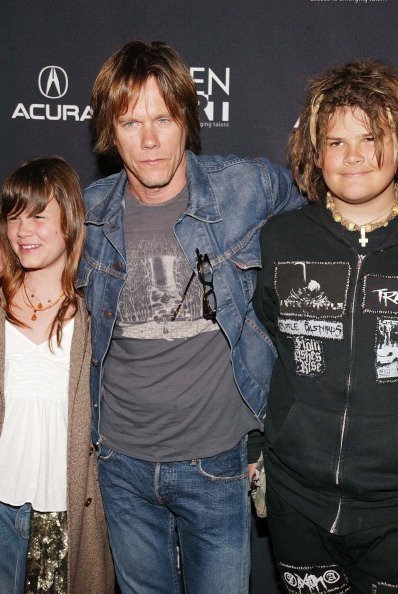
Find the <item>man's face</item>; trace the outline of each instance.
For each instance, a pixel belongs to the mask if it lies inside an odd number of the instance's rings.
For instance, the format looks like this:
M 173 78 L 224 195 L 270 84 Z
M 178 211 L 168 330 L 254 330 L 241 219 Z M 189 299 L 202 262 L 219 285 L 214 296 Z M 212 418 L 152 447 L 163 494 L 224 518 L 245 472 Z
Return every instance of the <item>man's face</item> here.
M 128 176 L 131 192 L 143 202 L 152 203 L 167 201 L 181 191 L 186 182 L 186 161 L 185 157 L 186 131 L 184 126 L 172 118 L 160 93 L 156 79 L 150 77 L 144 84 L 137 98 L 132 101 L 126 112 L 114 119 L 114 142 L 123 161 Z
M 375 142 L 370 132 L 366 114 L 359 108 L 338 108 L 332 118 L 329 126 L 322 160 L 319 164 L 326 184 L 337 202 L 353 205 L 361 205 L 387 207 L 395 201 L 394 188 L 394 178 L 396 170 L 392 133 L 388 130 L 383 138 L 383 156 L 379 167 L 375 153 Z

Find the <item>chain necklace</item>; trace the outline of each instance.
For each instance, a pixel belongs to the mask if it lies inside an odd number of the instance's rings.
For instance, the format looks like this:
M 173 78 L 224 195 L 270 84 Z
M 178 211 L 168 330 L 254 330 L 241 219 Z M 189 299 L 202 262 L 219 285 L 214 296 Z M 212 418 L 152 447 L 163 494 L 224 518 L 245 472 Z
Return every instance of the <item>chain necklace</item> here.
M 359 224 L 344 218 L 342 214 L 337 210 L 333 198 L 329 192 L 327 193 L 326 202 L 326 208 L 331 211 L 331 214 L 334 220 L 342 225 L 350 231 L 360 231 L 360 235 L 359 242 L 363 248 L 368 243 L 368 239 L 365 234 L 382 227 L 387 227 L 390 221 L 398 215 L 398 207 L 397 190 L 395 187 L 396 200 L 392 207 L 389 210 L 389 211 L 378 216 L 374 219 L 364 224 Z M 382 220 L 383 214 L 387 214 Z
M 33 321 L 37 320 L 37 313 L 48 309 L 56 305 L 61 299 L 64 295 L 63 291 L 59 294 L 57 298 L 53 300 L 49 299 L 47 301 L 48 305 L 43 306 L 41 299 L 38 304 L 34 305 L 31 300 L 35 296 L 33 292 L 29 286 L 24 281 L 23 286 L 23 290 L 24 290 L 22 295 L 24 303 L 31 309 L 33 310 L 33 315 L 32 313 L 31 320 Z M 29 296 L 28 291 L 28 287 L 31 293 L 31 298 Z

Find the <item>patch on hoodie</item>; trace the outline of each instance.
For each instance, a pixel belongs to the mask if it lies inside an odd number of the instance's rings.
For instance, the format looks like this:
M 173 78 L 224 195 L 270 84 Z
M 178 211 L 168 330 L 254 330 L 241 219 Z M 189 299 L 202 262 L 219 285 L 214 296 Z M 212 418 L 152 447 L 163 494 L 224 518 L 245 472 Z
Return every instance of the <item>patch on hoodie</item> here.
M 391 591 L 395 590 L 396 592 L 398 589 L 398 584 L 393 584 L 385 582 L 378 582 L 372 584 L 372 591 L 371 589 L 372 594 L 395 594 Z
M 321 375 L 324 371 L 325 368 L 322 342 L 313 338 L 308 338 L 304 336 L 298 336 L 293 339 L 294 343 L 294 359 L 296 366 L 296 373 L 301 376 L 314 377 Z
M 294 336 L 300 335 L 328 339 L 332 339 L 339 340 L 343 339 L 343 323 L 338 321 L 317 320 L 312 319 L 304 320 L 294 319 L 278 318 L 278 327 L 281 332 Z
M 370 274 L 365 276 L 363 287 L 363 300 L 362 305 L 364 313 L 394 314 L 398 315 L 398 277 L 394 276 L 372 275 Z
M 280 574 L 286 591 L 292 594 L 333 594 L 344 594 L 350 592 L 351 588 L 346 575 L 344 571 L 336 565 L 293 566 L 282 563 L 278 563 Z
M 376 377 L 378 382 L 398 382 L 398 319 L 391 319 L 380 317 L 377 319 L 376 332 Z
M 276 262 L 274 281 L 275 289 L 279 299 L 281 315 L 310 318 L 337 318 L 342 317 L 345 311 L 350 273 L 350 265 L 345 262 L 315 262 L 298 261 L 294 262 Z

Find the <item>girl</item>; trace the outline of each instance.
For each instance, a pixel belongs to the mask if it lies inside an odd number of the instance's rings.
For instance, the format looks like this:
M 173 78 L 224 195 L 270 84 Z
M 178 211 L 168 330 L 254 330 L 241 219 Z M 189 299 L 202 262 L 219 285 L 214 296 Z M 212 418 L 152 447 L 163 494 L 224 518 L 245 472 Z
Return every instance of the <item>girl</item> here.
M 79 182 L 75 171 L 61 158 L 51 157 L 26 162 L 7 178 L 3 187 L 0 205 L 0 250 L 3 255 L 3 269 L 1 274 L 0 345 L 0 592 L 10 593 L 35 592 L 111 594 L 113 590 L 113 572 L 97 480 L 95 458 L 90 440 L 89 362 L 90 358 L 88 317 L 81 298 L 73 287 L 84 237 L 84 209 Z

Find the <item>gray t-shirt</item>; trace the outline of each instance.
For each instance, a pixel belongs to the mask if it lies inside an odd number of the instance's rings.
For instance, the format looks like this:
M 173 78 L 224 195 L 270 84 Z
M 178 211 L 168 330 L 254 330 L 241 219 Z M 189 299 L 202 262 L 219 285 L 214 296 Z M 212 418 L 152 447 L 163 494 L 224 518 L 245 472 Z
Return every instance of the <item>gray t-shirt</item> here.
M 174 235 L 173 229 L 175 222 L 184 210 L 188 199 L 188 191 L 185 187 L 173 200 L 156 205 L 145 205 L 133 198 L 126 189 L 124 221 L 127 261 L 127 280 L 119 299 L 118 314 L 108 355 L 105 362 L 103 382 L 103 399 L 100 431 L 110 448 L 130 456 L 151 461 L 176 461 L 211 456 L 234 447 L 244 434 L 256 426 L 254 417 L 243 401 L 234 382 L 228 343 L 218 325 L 202 317 L 202 286 L 195 275 L 177 318 L 172 322 L 171 317 L 179 303 L 192 271 Z

